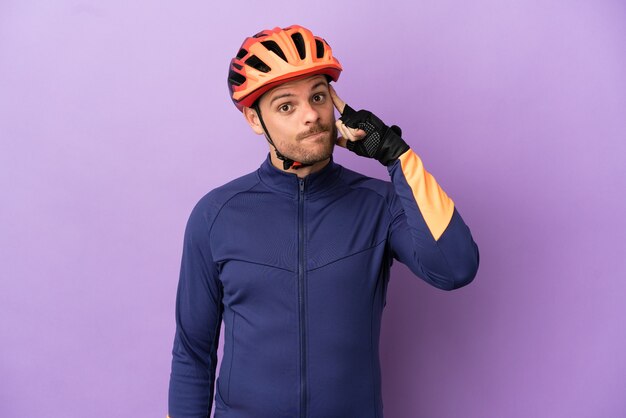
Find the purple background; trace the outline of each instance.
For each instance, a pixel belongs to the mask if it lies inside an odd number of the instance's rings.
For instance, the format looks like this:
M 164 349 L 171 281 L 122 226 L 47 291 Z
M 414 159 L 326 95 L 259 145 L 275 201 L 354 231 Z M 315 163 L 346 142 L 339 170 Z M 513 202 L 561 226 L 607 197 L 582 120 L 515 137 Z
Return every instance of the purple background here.
M 245 37 L 267 27 L 303 24 L 327 39 L 345 68 L 336 90 L 349 104 L 374 110 L 385 122 L 396 123 L 459 208 L 481 249 L 481 266 L 475 282 L 451 294 L 430 287 L 397 264 L 390 285 L 381 341 L 386 418 L 626 417 L 626 194 L 626 6 L 621 1 L 477 1 L 427 0 L 414 2 L 320 1 L 300 5 L 291 1 L 250 2 L 80 1 L 0 1 L 0 413 L 8 417 L 165 417 L 174 323 L 174 303 L 185 223 L 193 205 L 209 190 L 258 167 L 268 150 L 262 138 L 254 135 L 229 100 L 225 83 L 227 64 Z M 374 177 L 387 178 L 386 170 L 373 160 L 361 159 L 339 149 L 335 160 Z

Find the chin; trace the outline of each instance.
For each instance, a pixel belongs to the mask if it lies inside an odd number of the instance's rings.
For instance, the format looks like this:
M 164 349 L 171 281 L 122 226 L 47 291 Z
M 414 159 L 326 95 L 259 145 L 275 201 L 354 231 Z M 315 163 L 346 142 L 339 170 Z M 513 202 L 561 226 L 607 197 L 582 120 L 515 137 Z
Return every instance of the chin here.
M 299 160 L 295 160 L 307 164 L 312 164 L 323 161 L 331 157 L 333 153 L 334 148 L 334 144 L 330 144 L 329 148 L 325 146 L 324 149 L 319 151 L 319 152 L 302 155 L 302 158 Z

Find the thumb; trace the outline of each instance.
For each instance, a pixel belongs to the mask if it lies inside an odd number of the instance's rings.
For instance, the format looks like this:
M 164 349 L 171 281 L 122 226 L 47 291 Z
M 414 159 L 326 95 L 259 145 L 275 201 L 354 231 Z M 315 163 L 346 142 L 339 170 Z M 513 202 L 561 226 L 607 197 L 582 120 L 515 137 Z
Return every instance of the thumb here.
M 347 146 L 347 139 L 342 136 L 338 136 L 336 140 L 336 144 L 340 146 L 341 147 L 346 148 Z

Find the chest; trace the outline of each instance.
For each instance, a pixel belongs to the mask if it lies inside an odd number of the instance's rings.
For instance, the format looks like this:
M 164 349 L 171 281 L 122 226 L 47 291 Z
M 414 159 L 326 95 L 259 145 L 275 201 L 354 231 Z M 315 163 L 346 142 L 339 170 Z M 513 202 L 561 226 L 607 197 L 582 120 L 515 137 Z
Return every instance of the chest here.
M 211 246 L 214 260 L 221 265 L 233 261 L 257 264 L 296 272 L 300 264 L 308 270 L 318 268 L 379 244 L 387 238 L 390 221 L 389 212 L 384 201 L 371 193 L 356 190 L 345 193 L 322 196 L 307 196 L 295 198 L 269 193 L 257 192 L 237 195 L 224 206 L 216 218 L 211 229 Z

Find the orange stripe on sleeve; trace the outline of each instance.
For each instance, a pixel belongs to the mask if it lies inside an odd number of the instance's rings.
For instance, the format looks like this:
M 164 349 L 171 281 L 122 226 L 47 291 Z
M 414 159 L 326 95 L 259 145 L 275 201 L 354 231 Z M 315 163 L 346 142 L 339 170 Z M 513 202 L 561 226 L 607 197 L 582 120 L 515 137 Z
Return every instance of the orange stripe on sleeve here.
M 439 185 L 433 176 L 424 169 L 423 164 L 419 156 L 410 149 L 399 157 L 404 176 L 413 193 L 414 198 L 427 225 L 435 240 L 438 240 L 445 230 L 449 223 L 452 217 L 454 209 L 454 203 L 447 195 Z

